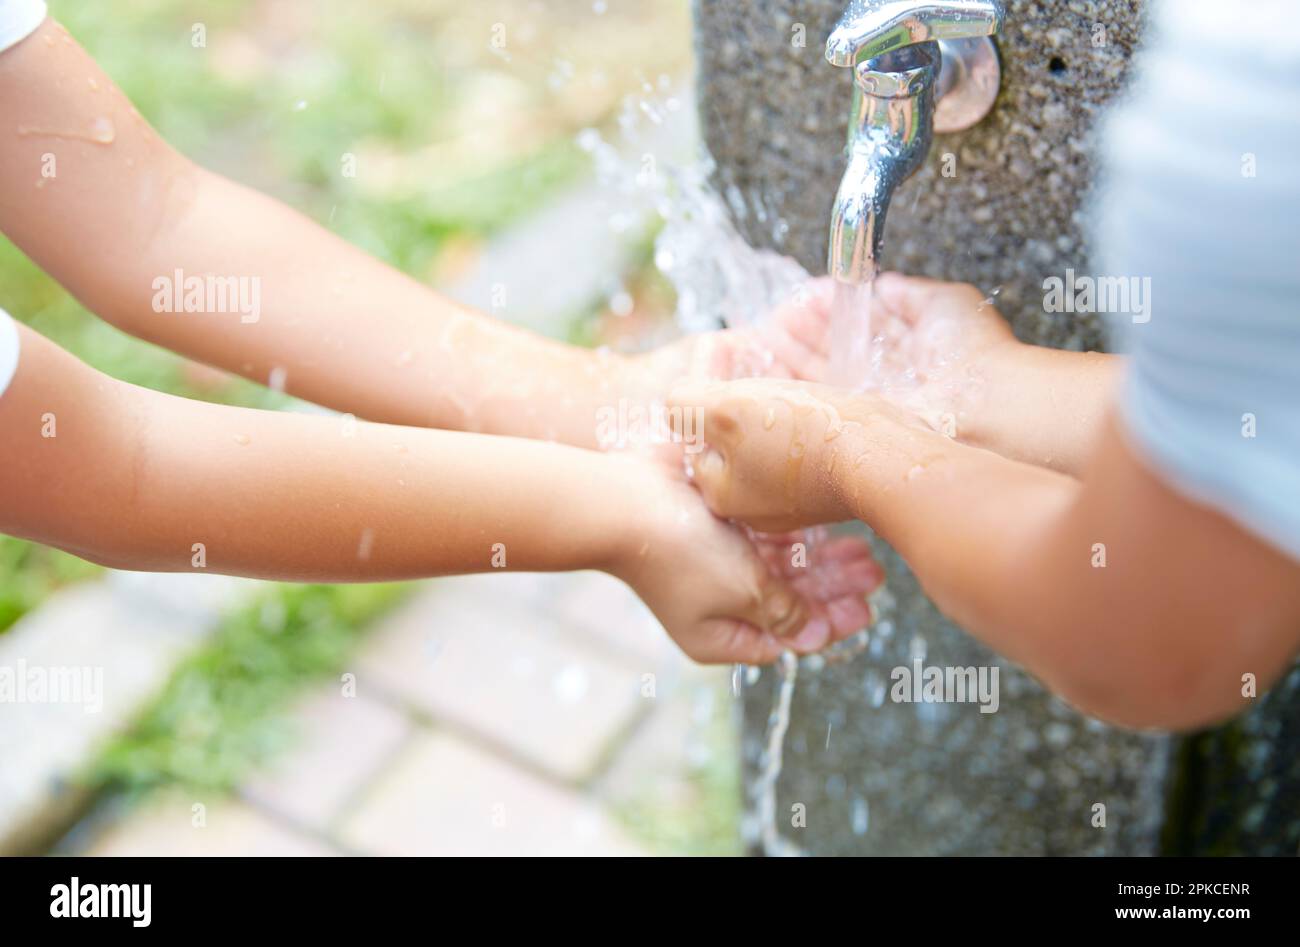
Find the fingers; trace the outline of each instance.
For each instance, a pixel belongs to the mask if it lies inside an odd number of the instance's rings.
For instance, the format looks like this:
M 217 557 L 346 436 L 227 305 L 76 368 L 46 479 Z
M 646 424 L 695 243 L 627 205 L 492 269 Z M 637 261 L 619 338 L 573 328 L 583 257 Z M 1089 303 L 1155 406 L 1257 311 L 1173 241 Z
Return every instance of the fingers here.
M 762 342 L 770 351 L 774 359 L 774 367 L 783 368 L 794 379 L 820 381 L 826 378 L 830 348 L 830 316 L 833 294 L 833 280 L 822 279 L 805 283 L 797 297 L 776 309 L 771 320 L 762 331 Z
M 909 324 L 914 323 L 930 309 L 944 302 L 979 305 L 985 296 L 975 287 L 967 284 L 940 281 L 924 277 L 908 276 L 899 273 L 891 272 L 880 274 L 874 285 L 875 302 L 891 310 Z
M 786 647 L 800 654 L 811 654 L 821 650 L 832 642 L 832 622 L 823 607 L 816 612 L 796 635 L 786 640 Z
M 812 552 L 812 561 L 793 566 L 792 543 L 800 541 L 800 533 L 792 533 L 774 537 L 754 536 L 755 540 L 770 568 L 780 568 L 795 590 L 808 604 L 811 625 L 786 642 L 788 647 L 801 653 L 819 650 L 827 644 L 854 635 L 871 624 L 872 612 L 866 600 L 885 580 L 884 570 L 875 560 L 865 539 L 858 537 L 840 537 L 819 542 Z
M 773 635 L 745 622 L 733 619 L 713 619 L 704 624 L 702 639 L 708 643 L 694 649 L 690 655 L 694 661 L 706 664 L 768 664 L 774 662 L 788 646 Z
M 811 347 L 793 336 L 785 329 L 778 327 L 770 331 L 765 337 L 765 341 L 775 360 L 775 366 L 784 369 L 785 374 L 795 379 L 811 381 L 822 381 L 827 377 L 828 359 L 825 353 Z
M 833 628 L 833 640 L 838 641 L 851 636 L 868 627 L 872 622 L 872 613 L 870 605 L 861 597 L 849 595 L 827 603 L 827 609 Z
M 807 574 L 791 579 L 800 593 L 819 601 L 828 601 L 851 595 L 862 597 L 868 595 L 881 585 L 884 579 L 883 569 L 871 558 L 863 556 L 845 562 L 833 563 L 821 563 L 801 571 Z
M 824 358 L 829 355 L 830 344 L 828 331 L 834 295 L 834 281 L 828 277 L 807 282 L 801 298 L 781 306 L 774 314 L 773 323 L 793 341 L 808 351 Z

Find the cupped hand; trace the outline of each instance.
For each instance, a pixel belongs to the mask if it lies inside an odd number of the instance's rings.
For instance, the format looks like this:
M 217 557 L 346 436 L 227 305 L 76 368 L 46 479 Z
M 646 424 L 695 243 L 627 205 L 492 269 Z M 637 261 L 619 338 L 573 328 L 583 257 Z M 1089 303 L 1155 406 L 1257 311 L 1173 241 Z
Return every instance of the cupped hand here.
M 866 598 L 883 582 L 883 573 L 864 542 L 851 538 L 821 544 L 809 553 L 796 548 L 800 537 L 750 535 L 710 514 L 698 492 L 690 484 L 653 463 L 627 458 L 624 482 L 636 492 L 624 552 L 609 570 L 632 586 L 687 655 L 704 663 L 771 663 L 784 649 L 811 654 L 868 626 L 872 616 Z
M 824 380 L 827 367 L 830 315 L 835 284 L 829 278 L 820 278 L 806 282 L 785 302 L 759 318 L 753 326 L 691 335 L 638 357 L 638 366 L 650 390 L 663 395 L 672 384 L 687 379 L 734 379 L 750 377 L 771 377 L 817 381 Z
M 876 281 L 872 292 L 866 296 L 861 315 L 876 341 L 871 356 L 874 368 L 855 366 L 858 377 L 846 377 L 842 367 L 834 383 L 874 391 L 925 419 L 931 427 L 954 438 L 970 412 L 978 409 L 991 380 L 1020 346 L 1008 324 L 985 295 L 973 286 L 885 272 Z

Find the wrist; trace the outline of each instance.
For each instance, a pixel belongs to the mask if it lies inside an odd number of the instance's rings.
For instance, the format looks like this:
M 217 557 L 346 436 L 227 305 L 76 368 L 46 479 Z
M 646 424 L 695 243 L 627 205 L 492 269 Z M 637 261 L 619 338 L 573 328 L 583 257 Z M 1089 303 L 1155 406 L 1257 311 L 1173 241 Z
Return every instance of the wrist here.
M 877 399 L 866 411 L 856 412 L 846 433 L 827 444 L 828 455 L 823 468 L 829 471 L 830 488 L 841 519 L 856 519 L 875 524 L 888 505 L 888 496 L 894 488 L 915 478 L 928 462 L 935 458 L 949 440 L 936 432 L 921 418 L 882 399 Z
M 1030 368 L 1035 347 L 1011 339 L 987 352 L 981 360 L 979 374 L 969 378 L 968 385 L 949 407 L 937 426 L 939 433 L 960 443 L 998 452 L 1012 435 L 1013 417 L 1011 409 L 1025 397 L 1024 378 Z
M 663 478 L 645 462 L 622 453 L 595 456 L 600 471 L 596 489 L 577 500 L 591 511 L 591 531 L 589 547 L 592 551 L 592 560 L 585 566 L 630 582 L 652 545 L 656 545 L 655 522 L 663 504 L 659 480 Z

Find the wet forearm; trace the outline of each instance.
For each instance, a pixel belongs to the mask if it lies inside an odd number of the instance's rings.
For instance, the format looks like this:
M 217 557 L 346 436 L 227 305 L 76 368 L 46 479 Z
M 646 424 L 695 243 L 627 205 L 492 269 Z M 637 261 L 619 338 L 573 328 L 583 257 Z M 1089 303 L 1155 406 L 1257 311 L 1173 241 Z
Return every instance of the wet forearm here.
M 298 397 L 376 421 L 545 438 L 580 446 L 595 446 L 596 410 L 622 396 L 628 376 L 625 360 L 558 344 L 462 308 L 268 197 L 198 168 L 161 140 L 90 57 L 50 19 L 32 37 L 0 56 L 0 123 L 23 131 L 0 148 L 0 229 L 93 311 L 135 335 L 264 384 L 277 384 Z
M 1095 445 L 1124 363 L 1120 357 L 1098 353 L 1083 353 L 1019 344 L 999 357 L 997 366 L 987 374 L 988 380 L 969 416 L 956 426 L 957 439 L 1013 459 L 1077 476 Z
M 636 527 L 637 473 L 621 458 L 535 441 L 351 422 L 346 419 L 238 409 L 175 398 L 113 381 L 95 373 L 29 330 L 20 329 L 23 349 L 17 376 L 0 403 L 0 427 L 14 458 L 0 470 L 0 528 L 116 567 L 160 571 L 207 571 L 297 581 L 372 581 L 502 569 L 531 571 L 613 567 L 628 546 L 640 543 Z
M 851 449 L 870 458 L 846 467 L 841 486 L 851 509 L 897 548 L 941 610 L 997 651 L 1023 665 L 1069 701 L 1101 717 L 1132 726 L 1188 727 L 1203 724 L 1241 709 L 1240 674 L 1247 670 L 1266 680 L 1276 676 L 1292 646 L 1295 598 L 1227 607 L 1218 583 L 1285 584 L 1287 564 L 1217 516 L 1188 504 L 1135 463 L 1106 423 L 1101 424 L 1101 444 L 1086 463 L 1085 482 L 884 421 L 867 425 Z M 1217 547 L 1198 539 L 1217 535 Z

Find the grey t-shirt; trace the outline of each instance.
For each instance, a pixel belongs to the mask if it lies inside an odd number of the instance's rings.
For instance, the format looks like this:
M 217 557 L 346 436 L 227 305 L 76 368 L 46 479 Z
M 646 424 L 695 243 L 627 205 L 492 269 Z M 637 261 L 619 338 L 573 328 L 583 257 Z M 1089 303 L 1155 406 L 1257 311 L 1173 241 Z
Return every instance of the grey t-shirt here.
M 1124 321 L 1121 340 L 1133 358 L 1121 399 L 1121 418 L 1133 444 L 1177 491 L 1220 512 L 1294 558 L 1300 559 L 1300 20 L 1295 0 L 1254 0 L 1241 6 L 1210 0 L 1163 2 L 1154 12 L 1152 41 L 1141 57 L 1134 93 L 1113 115 L 1105 129 L 1104 190 L 1096 233 L 1102 276 L 1150 278 L 1149 319 Z

